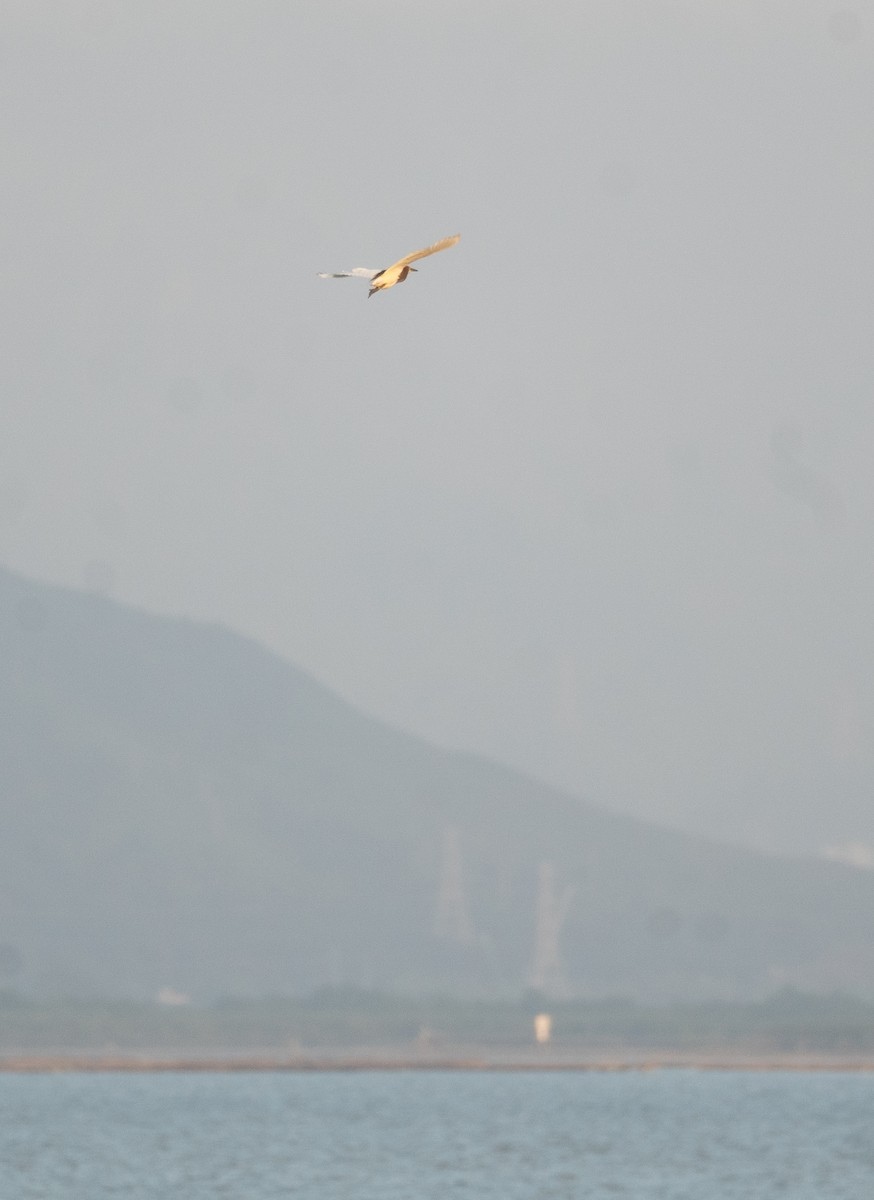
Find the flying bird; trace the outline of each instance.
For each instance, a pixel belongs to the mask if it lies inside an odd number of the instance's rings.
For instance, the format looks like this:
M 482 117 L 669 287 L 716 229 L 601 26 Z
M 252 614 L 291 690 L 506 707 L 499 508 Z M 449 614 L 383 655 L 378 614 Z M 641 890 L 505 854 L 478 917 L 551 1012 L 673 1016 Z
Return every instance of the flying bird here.
M 460 239 L 460 235 L 454 235 L 443 239 L 428 247 L 408 255 L 383 270 L 373 270 L 365 268 L 355 268 L 349 271 L 336 273 L 319 273 L 320 278 L 360 277 L 369 279 L 371 283 L 368 298 L 376 292 L 393 286 L 404 281 L 407 277 L 410 271 L 417 271 L 410 264 L 415 261 L 454 246 Z

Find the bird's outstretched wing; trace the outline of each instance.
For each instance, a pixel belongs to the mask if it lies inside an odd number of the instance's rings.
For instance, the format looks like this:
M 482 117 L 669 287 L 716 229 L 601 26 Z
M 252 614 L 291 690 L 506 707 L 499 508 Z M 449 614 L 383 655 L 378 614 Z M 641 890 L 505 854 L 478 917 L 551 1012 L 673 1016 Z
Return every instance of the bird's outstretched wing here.
M 385 271 L 389 271 L 395 268 L 401 268 L 413 262 L 453 246 L 460 240 L 460 234 L 445 238 L 426 248 L 413 253 L 399 260 Z
M 362 278 L 373 279 L 380 271 L 358 267 L 346 272 L 332 273 L 318 273 L 318 277 L 325 278 L 362 277 Z

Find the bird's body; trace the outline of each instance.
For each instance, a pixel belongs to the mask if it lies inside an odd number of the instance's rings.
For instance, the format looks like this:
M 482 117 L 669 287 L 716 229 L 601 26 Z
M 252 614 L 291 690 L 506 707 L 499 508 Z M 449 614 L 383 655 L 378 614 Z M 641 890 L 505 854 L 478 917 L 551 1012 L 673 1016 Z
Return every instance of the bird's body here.
M 331 273 L 320 273 L 321 278 L 359 277 L 368 278 L 371 283 L 368 297 L 379 291 L 384 290 L 404 281 L 411 271 L 417 270 L 409 264 L 413 262 L 455 245 L 460 239 L 460 234 L 445 238 L 424 249 L 411 254 L 382 270 L 373 270 L 365 268 L 355 268 L 349 272 Z

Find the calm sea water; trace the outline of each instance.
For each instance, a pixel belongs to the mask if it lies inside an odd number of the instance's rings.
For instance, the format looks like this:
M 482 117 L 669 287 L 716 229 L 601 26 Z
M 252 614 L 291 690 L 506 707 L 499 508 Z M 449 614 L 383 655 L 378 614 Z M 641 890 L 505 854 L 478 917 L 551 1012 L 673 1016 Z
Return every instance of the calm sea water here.
M 0 1198 L 6 1200 L 103 1200 L 108 1197 L 261 1200 L 295 1196 L 326 1200 L 409 1200 L 577 1198 L 596 1200 L 767 1200 L 866 1200 L 874 1196 L 874 1073 L 747 1073 L 664 1070 L 646 1073 L 536 1073 L 482 1074 L 449 1072 L 284 1074 L 76 1074 L 0 1076 Z

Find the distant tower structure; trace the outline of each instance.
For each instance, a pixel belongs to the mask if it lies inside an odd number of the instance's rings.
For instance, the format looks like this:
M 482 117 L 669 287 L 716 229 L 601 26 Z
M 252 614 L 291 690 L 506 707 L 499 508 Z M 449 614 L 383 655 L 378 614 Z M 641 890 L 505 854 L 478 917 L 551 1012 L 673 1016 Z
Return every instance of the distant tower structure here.
M 444 833 L 442 863 L 434 930 L 436 937 L 463 945 L 472 945 L 475 939 L 474 931 L 468 912 L 464 888 L 459 832 L 457 826 L 448 826 Z
M 536 926 L 534 955 L 528 984 L 537 991 L 563 992 L 566 988 L 559 944 L 561 928 L 566 918 L 575 893 L 574 886 L 568 885 L 557 896 L 554 869 L 552 862 L 543 861 L 539 869 L 539 886 L 536 910 Z

